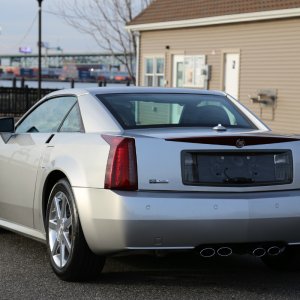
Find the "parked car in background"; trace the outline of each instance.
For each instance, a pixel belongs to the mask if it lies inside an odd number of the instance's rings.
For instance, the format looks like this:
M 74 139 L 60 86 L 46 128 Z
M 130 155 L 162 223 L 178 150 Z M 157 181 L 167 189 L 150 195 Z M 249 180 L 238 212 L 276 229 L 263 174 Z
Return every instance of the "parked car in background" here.
M 110 71 L 102 71 L 98 73 L 97 76 L 97 81 L 109 82 L 112 81 L 113 77 L 114 76 L 112 76 Z
M 127 72 L 117 72 L 113 73 L 113 80 L 116 82 L 126 82 L 131 81 L 131 78 Z
M 78 89 L 62 90 L 49 94 L 28 111 L 14 127 L 12 118 L 0 119 L 0 226 L 42 241 L 46 242 L 51 266 L 57 276 L 64 280 L 82 280 L 97 276 L 103 267 L 107 256 L 122 252 L 141 251 L 173 251 L 180 250 L 197 251 L 202 257 L 228 256 L 234 253 L 249 253 L 263 259 L 265 263 L 274 267 L 296 266 L 300 241 L 300 204 L 300 136 L 285 136 L 272 133 L 269 128 L 239 102 L 223 92 L 181 89 L 145 88 L 98 88 L 88 90 Z

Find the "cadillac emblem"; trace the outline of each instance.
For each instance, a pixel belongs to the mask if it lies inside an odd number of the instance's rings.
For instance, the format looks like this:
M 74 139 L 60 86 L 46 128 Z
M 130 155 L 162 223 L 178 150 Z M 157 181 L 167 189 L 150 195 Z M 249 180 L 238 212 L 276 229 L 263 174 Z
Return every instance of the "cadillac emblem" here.
M 238 139 L 236 142 L 236 147 L 239 148 L 243 148 L 246 144 L 245 140 L 243 139 Z

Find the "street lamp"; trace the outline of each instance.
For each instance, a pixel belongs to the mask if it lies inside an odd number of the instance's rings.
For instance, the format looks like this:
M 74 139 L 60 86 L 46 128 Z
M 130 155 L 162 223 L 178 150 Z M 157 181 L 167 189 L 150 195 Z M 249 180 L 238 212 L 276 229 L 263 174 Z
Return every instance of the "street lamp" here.
M 37 0 L 38 2 L 39 9 L 38 14 L 39 19 L 38 20 L 38 99 L 42 98 L 41 97 L 41 84 L 42 74 L 41 70 L 42 66 L 41 67 L 42 49 L 42 1 L 44 0 Z

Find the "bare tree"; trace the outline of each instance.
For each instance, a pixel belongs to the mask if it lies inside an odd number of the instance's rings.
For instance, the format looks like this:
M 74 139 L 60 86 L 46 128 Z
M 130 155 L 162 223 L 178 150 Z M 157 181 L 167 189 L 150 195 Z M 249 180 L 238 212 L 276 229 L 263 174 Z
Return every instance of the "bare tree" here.
M 89 35 L 94 39 L 101 49 L 108 51 L 122 64 L 124 64 L 129 74 L 133 79 L 135 84 L 134 71 L 134 64 L 137 54 L 137 46 L 135 37 L 133 32 L 130 32 L 125 29 L 125 25 L 131 21 L 132 21 L 135 16 L 149 5 L 152 0 L 91 0 L 87 1 L 77 0 L 64 0 L 57 3 L 56 13 L 63 17 L 67 23 L 80 31 Z M 122 52 L 122 56 L 116 54 Z

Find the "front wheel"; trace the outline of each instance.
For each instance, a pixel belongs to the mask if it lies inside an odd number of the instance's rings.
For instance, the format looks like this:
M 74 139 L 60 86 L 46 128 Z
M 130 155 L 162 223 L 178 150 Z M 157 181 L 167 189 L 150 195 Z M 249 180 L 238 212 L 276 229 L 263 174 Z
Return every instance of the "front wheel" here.
M 47 245 L 51 266 L 56 275 L 63 280 L 68 281 L 81 281 L 95 278 L 100 273 L 104 266 L 105 258 L 92 253 L 87 244 L 82 230 L 72 190 L 69 182 L 65 179 L 61 179 L 56 183 L 51 191 L 47 207 L 46 220 L 46 225 Z

